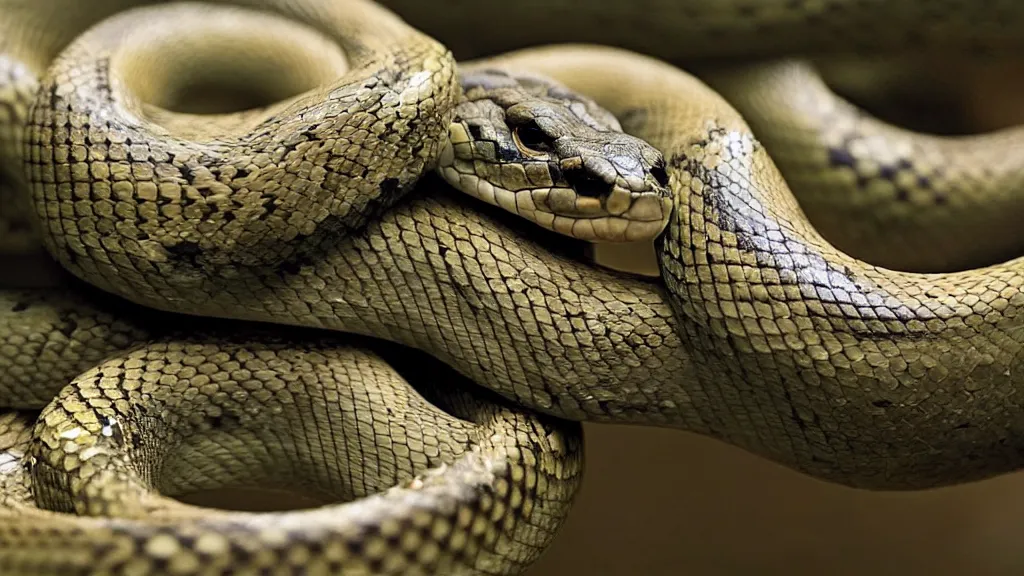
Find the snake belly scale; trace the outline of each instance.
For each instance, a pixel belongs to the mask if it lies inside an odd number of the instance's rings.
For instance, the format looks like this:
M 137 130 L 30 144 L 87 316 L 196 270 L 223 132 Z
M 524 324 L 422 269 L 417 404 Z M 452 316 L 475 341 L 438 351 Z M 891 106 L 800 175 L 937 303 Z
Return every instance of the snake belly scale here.
M 0 317 L 11 406 L 43 413 L 6 413 L 0 421 L 0 487 L 4 488 L 1 565 L 22 573 L 503 573 L 520 571 L 537 556 L 568 509 L 581 470 L 579 428 L 563 419 L 666 425 L 713 436 L 821 478 L 863 487 L 920 488 L 982 478 L 1020 467 L 1020 419 L 1016 396 L 1024 347 L 1020 259 L 964 272 L 926 275 L 883 269 L 840 253 L 810 225 L 776 167 L 739 114 L 709 87 L 665 63 L 621 50 L 586 45 L 544 48 L 456 66 L 447 50 L 372 3 L 254 0 L 231 6 L 180 4 L 123 12 L 82 34 L 68 26 L 43 35 L 38 22 L 68 22 L 74 13 L 13 2 L 4 33 L 5 104 L 28 122 L 4 126 L 0 134 L 13 188 L 27 188 L 42 243 L 63 268 L 105 292 L 153 310 L 201 317 L 274 324 L 290 331 L 156 328 L 119 317 L 134 310 L 122 302 L 106 308 L 63 291 L 4 293 Z M 313 68 L 281 80 L 302 91 L 255 111 L 211 116 L 173 109 L 175 83 L 190 73 L 157 66 L 200 37 L 245 46 L 245 23 L 257 30 L 273 11 L 301 24 L 260 40 L 268 59 L 303 59 L 288 48 L 300 40 L 328 55 Z M 641 280 L 600 269 L 560 253 L 535 226 L 495 213 L 423 174 L 442 161 L 442 177 L 463 191 L 564 235 L 628 240 L 655 234 L 661 282 Z M 161 496 L 242 479 L 276 485 L 294 484 L 339 500 L 400 485 L 356 503 L 256 516 L 200 509 Z M 420 349 L 504 398 L 484 400 L 434 380 L 417 393 L 375 353 L 346 343 L 348 336 L 369 336 Z M 558 81 L 528 94 L 511 92 L 469 109 L 470 121 L 453 123 L 457 106 L 473 102 L 473 87 L 489 90 L 538 75 Z M 158 24 L 155 13 L 194 23 L 193 36 L 176 37 Z M 550 101 L 561 100 L 587 127 L 568 133 Z M 103 1 L 84 21 L 96 21 L 137 3 Z M 532 164 L 532 171 L 484 167 L 485 156 Z M 374 438 L 329 452 L 324 438 Z M 358 449 L 370 470 L 356 470 L 338 456 Z M 43 374 L 24 367 L 42 360 L 59 369 Z M 302 428 L 305 444 L 278 433 Z M 500 119 L 493 131 L 482 130 L 482 118 Z M 102 516 L 70 519 L 59 511 Z M 253 74 L 230 66 L 220 74 Z M 450 409 L 441 415 L 425 398 Z

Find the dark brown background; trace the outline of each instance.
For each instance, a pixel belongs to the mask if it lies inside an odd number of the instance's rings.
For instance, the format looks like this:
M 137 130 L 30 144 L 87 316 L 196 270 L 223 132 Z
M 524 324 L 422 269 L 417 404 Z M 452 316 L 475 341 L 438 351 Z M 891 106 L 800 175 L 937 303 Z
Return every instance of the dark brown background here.
M 574 574 L 677 576 L 772 574 L 803 575 L 1007 575 L 1024 573 L 1024 476 L 1016 474 L 958 487 L 919 492 L 867 492 L 817 481 L 725 444 L 683 432 L 633 427 L 586 425 L 587 472 L 573 512 L 553 545 L 528 576 L 549 576 Z

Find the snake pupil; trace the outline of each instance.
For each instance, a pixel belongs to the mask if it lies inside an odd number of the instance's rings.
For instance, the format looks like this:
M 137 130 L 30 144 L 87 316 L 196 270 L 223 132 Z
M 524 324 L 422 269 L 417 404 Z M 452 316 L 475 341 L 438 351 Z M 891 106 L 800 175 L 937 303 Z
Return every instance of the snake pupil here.
M 525 147 L 531 150 L 536 151 L 545 152 L 551 150 L 551 143 L 552 139 L 532 121 L 530 121 L 515 127 L 515 135 L 519 142 Z

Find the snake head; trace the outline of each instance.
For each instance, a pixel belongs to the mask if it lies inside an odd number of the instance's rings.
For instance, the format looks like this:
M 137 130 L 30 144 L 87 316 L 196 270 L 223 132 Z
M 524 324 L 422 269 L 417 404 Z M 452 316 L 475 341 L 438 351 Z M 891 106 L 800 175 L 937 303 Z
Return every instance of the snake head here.
M 645 141 L 624 133 L 615 117 L 592 101 L 547 78 L 482 68 L 462 74 L 464 97 L 457 107 L 439 163 L 439 173 L 450 184 L 465 193 L 534 222 L 550 230 L 589 242 L 628 242 L 652 240 L 663 231 L 671 214 L 672 202 L 663 154 Z

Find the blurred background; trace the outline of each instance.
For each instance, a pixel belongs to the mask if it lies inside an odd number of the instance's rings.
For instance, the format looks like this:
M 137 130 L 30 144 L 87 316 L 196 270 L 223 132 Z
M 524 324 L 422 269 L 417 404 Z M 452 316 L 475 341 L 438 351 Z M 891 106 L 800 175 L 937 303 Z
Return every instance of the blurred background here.
M 820 482 L 716 441 L 677 431 L 586 424 L 587 459 L 583 487 L 568 521 L 552 546 L 527 576 L 586 575 L 712 576 L 739 575 L 956 575 L 998 576 L 1024 574 L 1024 475 L 1015 474 L 957 487 L 919 492 L 868 492 Z

